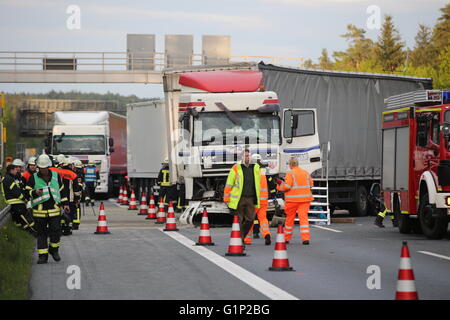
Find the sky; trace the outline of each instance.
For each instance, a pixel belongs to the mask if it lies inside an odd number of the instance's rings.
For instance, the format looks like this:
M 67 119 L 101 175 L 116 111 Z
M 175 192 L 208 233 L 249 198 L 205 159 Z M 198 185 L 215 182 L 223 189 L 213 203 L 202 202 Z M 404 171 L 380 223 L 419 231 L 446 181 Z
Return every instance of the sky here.
M 0 51 L 87 51 L 91 52 L 112 51 L 126 52 L 126 34 L 131 33 L 156 34 L 156 51 L 164 52 L 164 34 L 192 34 L 194 38 L 194 53 L 201 53 L 201 35 L 226 35 L 231 37 L 231 56 L 283 56 L 302 57 L 316 62 L 323 48 L 327 48 L 330 55 L 334 51 L 345 50 L 348 43 L 340 36 L 346 32 L 346 25 L 352 24 L 365 29 L 367 37 L 376 40 L 379 34 L 377 23 L 386 14 L 391 14 L 406 46 L 412 48 L 419 23 L 433 27 L 441 14 L 439 10 L 449 1 L 441 0 L 221 0 L 157 0 L 137 1 L 103 0 L 0 0 Z M 108 91 L 125 95 L 134 94 L 141 98 L 163 97 L 162 85 L 125 84 L 9 84 L 0 83 L 0 91 L 40 93 L 52 90 L 106 93 Z M 68 28 L 67 21 L 71 21 L 71 12 L 66 12 L 73 4 L 79 8 L 79 29 Z

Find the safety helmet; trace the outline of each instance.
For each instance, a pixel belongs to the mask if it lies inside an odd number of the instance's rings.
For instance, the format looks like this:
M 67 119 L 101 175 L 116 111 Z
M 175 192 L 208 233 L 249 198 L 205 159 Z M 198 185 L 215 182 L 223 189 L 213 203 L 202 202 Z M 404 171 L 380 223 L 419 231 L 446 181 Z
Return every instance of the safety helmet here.
M 37 167 L 42 168 L 47 168 L 52 166 L 52 163 L 49 156 L 45 154 L 42 154 L 37 158 L 36 163 Z
M 164 162 L 163 160 L 162 164 L 169 164 L 169 160 L 167 156 L 165 159 L 164 157 Z
M 74 163 L 77 168 L 82 168 L 83 166 L 82 161 L 78 159 L 76 159 Z
M 33 156 L 31 157 L 30 157 L 28 161 L 28 165 L 36 165 L 36 161 L 37 157 Z
M 12 163 L 12 165 L 17 166 L 24 167 L 25 165 L 25 163 L 20 159 L 14 159 Z
M 63 154 L 60 154 L 56 156 L 56 162 L 59 164 L 63 164 L 66 158 Z
M 262 158 L 260 154 L 254 153 L 256 154 L 252 154 L 251 157 L 252 161 L 255 163 L 262 160 Z

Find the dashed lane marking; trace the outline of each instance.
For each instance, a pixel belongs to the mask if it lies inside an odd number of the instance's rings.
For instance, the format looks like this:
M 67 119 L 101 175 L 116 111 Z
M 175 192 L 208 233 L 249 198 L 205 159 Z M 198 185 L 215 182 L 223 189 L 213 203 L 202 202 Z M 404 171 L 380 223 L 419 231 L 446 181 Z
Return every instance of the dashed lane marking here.
M 321 226 L 315 225 L 310 225 L 313 227 L 321 229 L 330 231 L 338 233 L 340 233 L 344 231 L 334 229 Z
M 158 229 L 183 245 L 197 253 L 218 266 L 245 283 L 262 294 L 273 300 L 298 300 L 300 299 L 279 288 L 252 273 L 227 259 L 202 246 L 196 246 L 195 242 L 176 232 L 164 232 L 162 228 Z
M 450 257 L 442 255 L 427 251 L 416 251 L 423 254 L 432 256 L 447 260 L 450 260 Z

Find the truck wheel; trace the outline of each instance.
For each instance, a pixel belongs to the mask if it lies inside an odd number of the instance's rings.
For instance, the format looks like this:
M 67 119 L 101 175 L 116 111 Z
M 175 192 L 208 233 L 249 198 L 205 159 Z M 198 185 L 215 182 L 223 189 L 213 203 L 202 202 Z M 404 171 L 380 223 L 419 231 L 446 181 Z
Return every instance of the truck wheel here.
M 365 216 L 367 215 L 368 207 L 367 191 L 364 185 L 359 185 L 356 191 L 355 202 L 351 204 L 350 209 L 350 214 L 354 216 L 359 216 L 357 217 Z
M 411 224 L 412 228 L 412 232 L 416 234 L 423 234 L 423 232 L 420 221 L 419 219 L 410 219 Z
M 399 232 L 403 234 L 410 234 L 412 229 L 412 223 L 410 218 L 408 214 L 401 214 L 400 205 L 397 200 L 394 204 L 394 208 L 393 211 L 398 223 Z
M 448 226 L 448 221 L 445 210 L 441 210 L 436 208 L 434 204 L 429 204 L 429 197 L 427 192 L 421 199 L 419 209 L 419 218 L 422 229 L 425 236 L 430 239 L 442 239 L 446 234 Z

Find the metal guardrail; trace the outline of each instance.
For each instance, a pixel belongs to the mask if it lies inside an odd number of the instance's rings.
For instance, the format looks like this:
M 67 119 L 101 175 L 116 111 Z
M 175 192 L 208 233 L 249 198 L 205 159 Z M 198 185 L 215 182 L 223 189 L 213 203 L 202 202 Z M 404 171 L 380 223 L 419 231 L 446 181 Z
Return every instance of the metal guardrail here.
M 11 205 L 8 205 L 0 211 L 0 228 L 8 221 L 10 217 L 9 213 L 10 211 Z
M 161 52 L 139 52 L 135 53 L 129 52 L 50 52 L 24 51 L 17 52 L 7 51 L 0 51 L 0 71 L 49 70 L 58 70 L 89 71 L 130 71 L 139 70 L 160 71 L 166 67 L 181 67 L 189 65 L 202 65 L 206 58 L 210 59 L 214 62 L 214 57 L 210 57 L 200 54 L 194 54 L 189 56 L 177 57 L 169 57 L 169 59 L 186 61 L 190 61 L 190 64 L 182 63 L 173 63 L 168 61 L 168 56 Z M 228 62 L 237 62 L 260 61 L 267 63 L 278 65 L 290 65 L 294 67 L 302 67 L 304 62 L 303 57 L 253 56 L 231 56 Z

